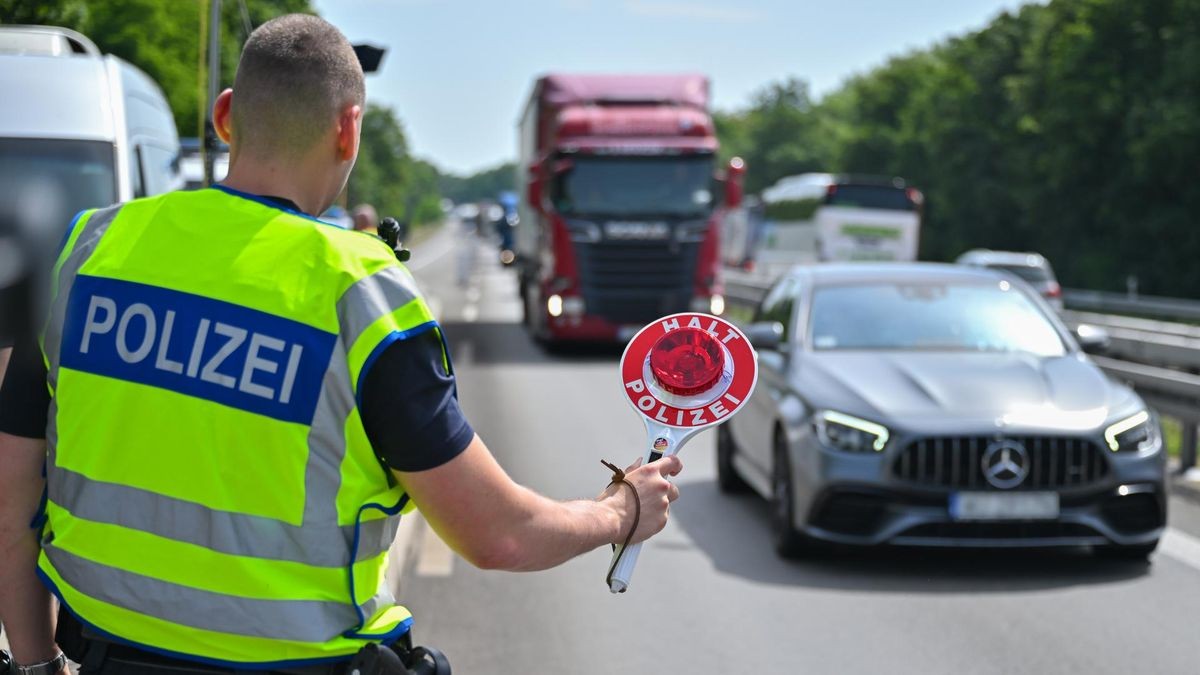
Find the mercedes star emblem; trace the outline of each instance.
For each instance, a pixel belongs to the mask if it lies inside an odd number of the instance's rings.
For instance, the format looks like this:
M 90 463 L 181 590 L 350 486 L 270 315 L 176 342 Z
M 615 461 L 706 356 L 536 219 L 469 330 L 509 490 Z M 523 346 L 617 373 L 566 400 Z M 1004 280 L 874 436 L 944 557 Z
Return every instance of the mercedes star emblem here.
M 1008 440 L 1000 440 L 989 445 L 983 455 L 981 467 L 985 478 L 993 486 L 1000 489 L 1010 489 L 1020 485 L 1029 473 L 1030 460 L 1026 449 L 1018 443 Z

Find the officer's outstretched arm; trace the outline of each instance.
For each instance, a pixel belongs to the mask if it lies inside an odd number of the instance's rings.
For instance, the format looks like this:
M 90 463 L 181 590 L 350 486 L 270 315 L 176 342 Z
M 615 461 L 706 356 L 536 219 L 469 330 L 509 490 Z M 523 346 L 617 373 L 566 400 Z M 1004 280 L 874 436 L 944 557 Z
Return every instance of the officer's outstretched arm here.
M 3 623 L 16 662 L 26 664 L 39 663 L 54 658 L 58 652 L 53 639 L 55 623 L 51 596 L 35 574 L 39 548 L 37 532 L 29 526 L 37 514 L 44 485 L 42 470 L 46 456 L 45 440 L 26 438 L 0 433 L 0 619 Z
M 452 460 L 436 468 L 419 472 L 394 473 L 438 535 L 467 561 L 480 568 L 525 571 L 548 569 L 602 545 L 623 542 L 633 519 L 634 505 L 631 491 L 612 485 L 595 499 L 560 502 L 545 497 L 514 482 L 498 464 L 482 440 L 476 435 L 466 450 Z M 641 501 L 641 515 L 633 541 L 643 541 L 666 526 L 670 502 L 678 497 L 678 488 L 667 480 L 683 468 L 677 457 L 669 457 L 647 466 L 633 465 L 627 472 L 627 479 L 634 484 Z

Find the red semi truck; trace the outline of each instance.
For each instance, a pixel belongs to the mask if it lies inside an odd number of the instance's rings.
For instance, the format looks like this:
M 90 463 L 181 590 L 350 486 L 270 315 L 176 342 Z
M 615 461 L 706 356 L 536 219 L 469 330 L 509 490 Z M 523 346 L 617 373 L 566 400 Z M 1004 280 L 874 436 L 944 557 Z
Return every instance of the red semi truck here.
M 717 141 L 708 108 L 709 83 L 702 75 L 551 75 L 538 79 L 519 123 L 519 180 L 525 181 L 516 240 L 525 323 L 535 338 L 549 344 L 571 341 L 627 341 L 638 328 L 660 316 L 681 311 L 724 312 L 719 251 L 719 225 L 725 209 L 735 207 L 741 198 L 742 161 L 735 159 L 722 169 L 716 166 Z

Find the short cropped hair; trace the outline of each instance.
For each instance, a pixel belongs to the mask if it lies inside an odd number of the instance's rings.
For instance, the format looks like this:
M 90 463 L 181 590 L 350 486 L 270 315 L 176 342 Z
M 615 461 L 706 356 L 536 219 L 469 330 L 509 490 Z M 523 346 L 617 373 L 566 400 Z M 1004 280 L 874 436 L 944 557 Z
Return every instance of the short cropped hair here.
M 234 82 L 231 116 L 235 143 L 257 154 L 287 158 L 302 156 L 329 130 L 340 112 L 348 105 L 364 105 L 365 91 L 363 71 L 350 43 L 336 27 L 314 15 L 291 14 L 270 20 L 253 31 L 244 46 Z

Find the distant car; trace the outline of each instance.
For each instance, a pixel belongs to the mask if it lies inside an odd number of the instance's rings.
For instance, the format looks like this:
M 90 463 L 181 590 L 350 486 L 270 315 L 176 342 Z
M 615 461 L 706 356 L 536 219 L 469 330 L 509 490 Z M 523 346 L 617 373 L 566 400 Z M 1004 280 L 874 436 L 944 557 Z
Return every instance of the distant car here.
M 997 251 L 984 249 L 974 249 L 963 254 L 956 260 L 957 264 L 996 269 L 1016 276 L 1032 286 L 1057 311 L 1061 312 L 1064 308 L 1062 290 L 1048 261 L 1040 254 L 1028 252 Z
M 1082 351 L 1103 341 L 1098 331 L 1075 335 L 1022 284 L 994 271 L 935 264 L 826 264 L 795 268 L 770 289 L 746 333 L 759 351 L 759 386 L 741 413 L 718 429 L 717 468 L 719 487 L 729 493 L 749 487 L 770 501 L 776 549 L 783 555 L 802 553 L 818 542 L 864 545 L 1019 547 L 1091 545 L 1098 554 L 1145 559 L 1154 549 L 1165 525 L 1165 454 L 1158 418 L 1130 388 L 1110 380 Z

